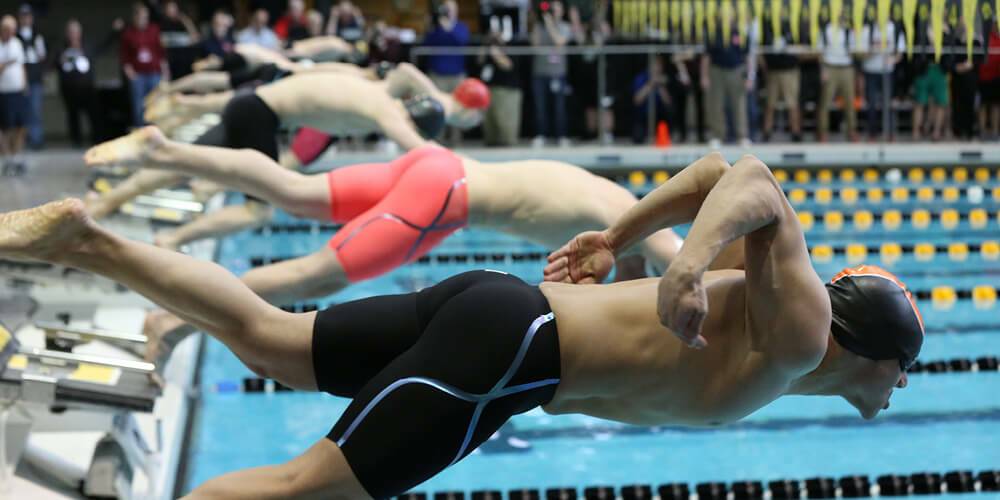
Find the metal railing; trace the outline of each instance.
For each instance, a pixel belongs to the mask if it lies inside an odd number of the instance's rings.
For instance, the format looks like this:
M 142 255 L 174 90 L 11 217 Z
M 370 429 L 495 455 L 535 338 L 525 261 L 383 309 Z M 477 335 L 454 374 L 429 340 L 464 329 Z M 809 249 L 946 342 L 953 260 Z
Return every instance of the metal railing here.
M 610 131 L 600 104 L 601 97 L 608 95 L 607 68 L 607 56 L 645 55 L 647 59 L 647 72 L 651 68 L 657 55 L 671 55 L 676 54 L 699 55 L 707 51 L 704 44 L 643 43 L 639 44 L 540 46 L 501 46 L 506 56 L 527 56 L 546 55 L 554 52 L 566 56 L 597 55 L 596 74 L 598 103 L 590 103 L 598 110 L 597 117 L 598 137 L 603 137 Z M 453 55 L 489 57 L 488 45 L 451 47 L 415 46 L 410 50 L 410 61 L 416 63 L 418 58 L 439 55 Z M 943 46 L 938 53 L 932 45 L 915 46 L 902 52 L 883 49 L 880 42 L 876 44 L 878 51 L 852 52 L 855 58 L 878 55 L 890 55 L 901 54 L 905 59 L 909 55 L 929 55 L 937 53 L 943 55 L 968 54 L 966 47 Z M 804 60 L 821 60 L 822 50 L 805 43 L 777 49 L 770 46 L 751 43 L 753 56 L 775 54 L 802 56 Z M 881 141 L 886 143 L 889 139 L 893 98 L 892 87 L 892 72 L 883 75 Z M 647 99 L 647 124 L 646 129 L 647 141 L 652 142 L 655 135 L 656 100 L 651 94 Z M 972 55 L 1000 55 L 1000 48 L 973 47 Z M 891 47 L 892 43 L 886 43 L 887 49 Z M 709 123 L 707 115 L 704 122 Z M 697 81 L 690 85 L 699 85 Z

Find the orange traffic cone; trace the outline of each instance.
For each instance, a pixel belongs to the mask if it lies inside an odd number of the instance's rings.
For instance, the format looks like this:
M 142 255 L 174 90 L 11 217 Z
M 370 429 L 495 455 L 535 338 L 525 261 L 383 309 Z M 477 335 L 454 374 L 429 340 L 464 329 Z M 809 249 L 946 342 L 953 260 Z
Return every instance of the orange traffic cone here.
M 656 141 L 656 147 L 663 148 L 669 148 L 671 145 L 671 138 L 668 124 L 664 121 L 660 121 L 657 126 Z

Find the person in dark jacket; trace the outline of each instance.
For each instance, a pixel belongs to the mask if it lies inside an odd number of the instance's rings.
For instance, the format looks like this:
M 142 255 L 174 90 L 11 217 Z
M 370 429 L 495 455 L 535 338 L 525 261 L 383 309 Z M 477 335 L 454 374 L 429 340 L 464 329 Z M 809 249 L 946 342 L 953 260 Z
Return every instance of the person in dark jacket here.
M 66 112 L 67 125 L 71 141 L 76 148 L 85 145 L 81 128 L 81 118 L 86 117 L 89 127 L 88 140 L 87 144 L 97 143 L 100 138 L 101 123 L 100 114 L 97 109 L 97 96 L 93 65 L 98 54 L 105 51 L 115 40 L 116 32 L 111 32 L 106 40 L 98 46 L 90 47 L 84 44 L 82 26 L 78 20 L 70 18 L 65 27 L 65 46 L 54 61 L 59 77 L 59 86 Z

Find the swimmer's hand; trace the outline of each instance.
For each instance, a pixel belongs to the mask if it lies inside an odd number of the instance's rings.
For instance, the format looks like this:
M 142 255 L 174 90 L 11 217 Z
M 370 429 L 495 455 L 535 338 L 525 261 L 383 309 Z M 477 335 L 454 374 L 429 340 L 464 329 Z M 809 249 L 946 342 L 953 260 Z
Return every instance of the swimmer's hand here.
M 584 284 L 602 283 L 610 273 L 615 261 L 615 255 L 605 232 L 595 231 L 588 231 L 579 234 L 561 248 L 551 253 L 548 257 L 548 264 L 544 269 L 544 281 Z
M 662 324 L 668 328 L 683 342 L 690 347 L 700 349 L 708 345 L 707 341 L 701 334 L 704 321 L 708 311 L 707 296 L 702 283 L 702 274 L 691 270 L 679 262 L 674 262 L 660 280 L 658 291 L 657 311 Z

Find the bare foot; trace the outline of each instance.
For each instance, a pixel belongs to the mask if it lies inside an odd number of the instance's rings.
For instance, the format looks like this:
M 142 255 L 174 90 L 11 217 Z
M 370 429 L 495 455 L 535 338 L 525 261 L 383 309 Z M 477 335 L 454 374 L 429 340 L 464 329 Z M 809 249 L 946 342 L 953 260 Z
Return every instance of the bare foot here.
M 85 163 L 89 166 L 96 166 L 117 164 L 122 165 L 139 166 L 149 159 L 149 154 L 164 143 L 166 139 L 162 132 L 155 126 L 148 126 L 137 130 L 125 136 L 100 144 L 89 149 L 84 156 Z
M 0 255 L 17 259 L 54 262 L 85 243 L 94 232 L 94 224 L 87 214 L 83 202 L 78 199 L 72 198 L 50 203 L 30 209 L 10 212 L 0 214 Z
M 222 186 L 214 182 L 202 179 L 193 179 L 190 183 L 190 188 L 197 201 L 205 202 L 218 193 L 224 190 Z
M 87 192 L 84 198 L 84 210 L 89 216 L 95 220 L 100 220 L 108 216 L 114 209 L 110 208 L 108 204 L 105 203 L 103 195 L 95 191 L 92 190 Z
M 164 119 L 173 115 L 173 97 L 169 95 L 163 95 L 151 100 L 146 103 L 144 114 L 143 116 L 146 122 L 153 123 L 157 123 Z
M 195 331 L 194 327 L 188 325 L 185 321 L 169 312 L 157 309 L 149 312 L 144 320 L 143 333 L 147 338 L 147 342 L 144 354 L 145 361 L 152 363 L 156 366 L 158 371 L 162 371 L 173 350 L 179 342 Z

